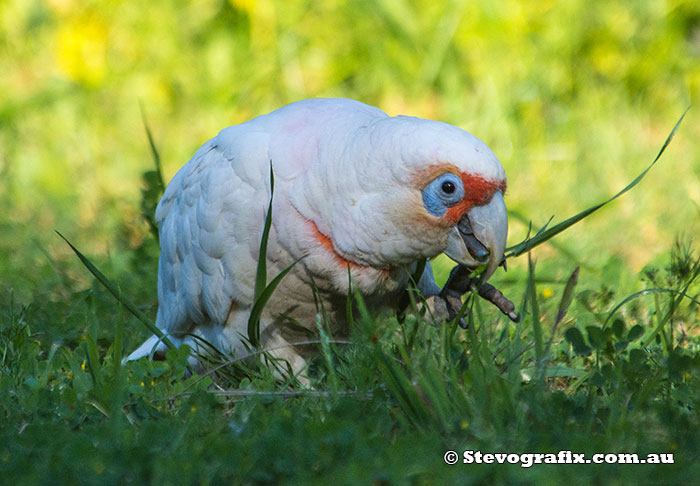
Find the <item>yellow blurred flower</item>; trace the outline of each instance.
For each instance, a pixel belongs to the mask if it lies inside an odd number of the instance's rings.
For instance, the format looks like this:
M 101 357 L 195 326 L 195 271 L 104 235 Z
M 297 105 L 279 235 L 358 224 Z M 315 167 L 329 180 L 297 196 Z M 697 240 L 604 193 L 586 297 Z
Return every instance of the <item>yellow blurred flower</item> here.
M 104 78 L 107 71 L 107 61 L 106 57 L 108 28 L 104 22 L 94 15 L 83 15 L 67 20 L 57 29 L 55 43 L 55 52 L 59 70 L 72 80 L 91 86 L 99 85 Z
M 551 288 L 547 287 L 542 290 L 542 297 L 546 299 L 547 299 L 553 296 L 553 291 Z
M 248 12 L 252 12 L 256 6 L 257 0 L 229 0 L 230 4 L 237 9 Z

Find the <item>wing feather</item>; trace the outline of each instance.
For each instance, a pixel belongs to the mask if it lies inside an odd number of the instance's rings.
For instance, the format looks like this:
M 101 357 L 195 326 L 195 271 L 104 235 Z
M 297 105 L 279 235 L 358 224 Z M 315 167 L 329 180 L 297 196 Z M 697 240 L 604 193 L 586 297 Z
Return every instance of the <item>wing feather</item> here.
M 244 233 L 250 232 L 257 236 L 263 224 L 253 218 L 250 208 L 257 198 L 264 204 L 267 192 L 266 186 L 260 187 L 262 161 L 242 157 L 239 149 L 233 146 L 228 133 L 225 147 L 220 148 L 222 134 L 206 143 L 172 179 L 156 211 L 156 218 L 160 226 L 161 254 L 159 264 L 158 293 L 159 297 L 158 326 L 175 334 L 188 332 L 198 325 L 224 325 L 233 304 L 248 304 L 250 293 L 246 288 L 251 284 L 243 275 L 254 273 L 254 260 L 247 242 L 251 238 Z

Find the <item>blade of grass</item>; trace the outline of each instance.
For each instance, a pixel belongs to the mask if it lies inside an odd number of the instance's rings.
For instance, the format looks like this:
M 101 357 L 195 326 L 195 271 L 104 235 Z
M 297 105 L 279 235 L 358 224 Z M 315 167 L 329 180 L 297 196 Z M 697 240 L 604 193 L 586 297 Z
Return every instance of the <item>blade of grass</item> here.
M 687 294 L 687 289 L 682 291 L 664 288 L 653 288 L 643 290 L 630 295 L 624 299 L 611 310 L 603 323 L 602 328 L 605 329 L 611 318 L 625 305 L 629 302 L 643 296 L 651 294 L 669 294 L 676 297 L 676 299 L 673 303 L 673 305 L 677 305 L 684 297 L 700 307 L 700 302 Z M 643 344 L 643 346 L 647 346 L 651 344 L 656 336 L 661 330 L 671 316 L 670 313 L 665 316 L 659 318 L 659 322 L 651 334 Z
M 673 138 L 690 107 L 685 110 L 685 111 L 675 125 L 662 146 L 659 152 L 651 164 L 630 183 L 616 194 L 607 200 L 589 208 L 544 231 L 541 231 L 532 238 L 528 238 L 522 242 L 507 249 L 507 253 L 505 258 L 516 257 L 525 253 L 555 236 L 621 196 L 637 185 L 647 174 L 660 158 Z
M 349 262 L 347 266 L 348 278 L 348 290 L 347 294 L 345 307 L 346 319 L 346 323 L 348 328 L 352 329 L 354 325 L 353 310 L 352 281 L 350 266 Z
M 528 286 L 534 340 L 535 348 L 535 361 L 536 375 L 538 382 L 544 376 L 543 371 L 543 358 L 544 354 L 542 330 L 540 319 L 539 305 L 537 299 L 537 295 L 535 277 L 535 265 L 532 261 L 530 252 L 528 254 L 528 279 L 527 288 Z
M 700 302 L 688 295 L 684 292 L 672 289 L 662 288 L 652 288 L 643 290 L 630 295 L 614 307 L 609 313 L 601 328 L 605 329 L 610 320 L 618 310 L 630 301 L 645 295 L 652 294 L 666 293 L 678 296 L 681 298 L 686 298 L 700 307 Z
M 274 176 L 272 164 L 270 160 L 270 198 L 263 231 L 260 244 L 257 268 L 256 272 L 255 293 L 255 300 L 257 301 L 266 287 L 267 272 L 266 259 L 269 236 L 272 219 L 272 207 L 274 195 Z
M 139 103 L 143 123 L 149 143 L 156 170 L 148 170 L 142 173 L 142 180 L 143 186 L 141 190 L 141 210 L 142 216 L 148 224 L 150 230 L 156 241 L 159 241 L 159 236 L 158 225 L 155 219 L 156 208 L 165 190 L 165 185 L 162 173 L 161 160 L 153 138 L 152 133 L 148 124 L 142 103 Z
M 99 357 L 99 353 L 96 342 L 89 333 L 86 335 L 85 348 L 85 352 L 87 363 L 87 368 L 92 378 L 93 382 L 96 387 L 100 387 L 102 385 L 101 374 L 101 365 Z
M 426 299 L 418 289 L 418 284 L 424 272 L 427 265 L 427 259 L 422 259 L 416 262 L 416 268 L 414 272 L 408 275 L 408 282 L 404 291 L 399 299 L 397 316 L 399 320 L 399 322 L 403 324 L 408 309 L 416 309 L 416 296 L 417 294 L 424 305 L 424 309 L 429 312 L 428 306 L 426 304 Z M 408 269 L 404 270 L 408 273 Z
M 123 335 L 124 319 L 123 312 L 120 312 L 117 320 L 117 324 L 114 341 L 111 347 L 112 352 L 113 364 L 113 372 L 115 376 L 118 375 L 120 367 L 122 366 L 123 350 Z
M 56 232 L 70 247 L 78 257 L 83 264 L 104 287 L 133 315 L 146 326 L 149 331 L 154 334 L 170 349 L 175 349 L 174 345 L 164 333 L 142 312 L 122 294 L 118 287 L 112 282 L 86 257 L 64 236 L 60 232 Z
M 551 331 L 551 335 L 547 343 L 545 350 L 545 354 L 548 354 L 554 339 L 557 328 L 564 318 L 573 300 L 575 288 L 578 282 L 578 278 L 580 267 L 577 266 L 569 278 L 566 285 L 560 302 L 558 308 L 558 310 L 554 325 Z
M 387 391 L 397 402 L 408 420 L 415 425 L 422 426 L 426 423 L 430 414 L 427 406 L 412 383 L 407 371 L 382 350 L 380 341 L 376 338 L 373 319 L 370 315 L 362 295 L 357 289 L 353 293 L 359 316 L 355 322 L 359 323 L 358 328 L 362 334 L 362 338 L 371 348 L 375 367 L 382 378 Z
M 390 358 L 383 353 L 378 345 L 374 346 L 375 351 L 374 356 L 376 366 L 383 378 L 388 391 L 397 401 L 408 417 L 410 421 L 419 426 L 425 424 L 430 414 L 428 408 L 413 385 L 406 371 Z
M 444 432 L 451 432 L 456 425 L 455 414 L 456 405 L 450 394 L 448 385 L 457 381 L 452 374 L 443 367 L 439 366 L 433 361 L 428 361 L 422 368 L 418 378 L 418 382 L 415 386 L 425 397 L 426 401 L 430 404 L 429 412 L 431 412 L 433 422 L 437 422 L 441 425 Z
M 541 228 L 533 227 L 532 221 L 520 212 L 513 210 L 509 210 L 508 213 L 509 219 L 513 219 L 518 221 L 532 229 L 536 229 L 536 235 L 531 238 L 536 239 L 539 234 L 547 230 L 554 217 L 553 215 L 549 219 Z M 555 240 L 550 240 L 549 244 L 560 253 L 572 261 L 588 270 L 593 268 L 585 262 L 580 260 L 580 257 L 560 243 Z M 530 240 L 529 236 L 524 240 Z
M 300 257 L 278 274 L 264 289 L 256 300 L 251 311 L 248 323 L 248 338 L 255 348 L 260 346 L 260 319 L 265 306 L 271 297 L 273 293 L 282 280 L 303 257 Z
M 315 301 L 317 302 L 317 314 L 320 308 L 320 312 L 322 319 L 322 324 L 326 327 L 326 331 L 330 339 L 333 340 L 333 336 L 330 323 L 323 299 L 320 290 L 316 284 L 313 276 L 310 276 L 312 292 L 313 292 Z
M 413 273 L 410 278 L 411 283 L 413 284 L 415 288 L 418 288 L 418 284 L 425 270 L 427 263 L 427 259 L 423 258 L 417 262 L 416 270 Z
M 574 295 L 574 291 L 577 284 L 580 267 L 577 266 L 569 278 L 566 285 L 559 306 L 552 333 L 564 318 L 572 302 Z
M 139 105 L 143 123 L 149 143 L 152 154 L 156 168 L 157 178 L 157 182 L 159 186 L 160 192 L 164 191 L 165 187 L 162 171 L 161 159 L 158 151 L 151 131 L 146 117 L 144 108 L 142 103 L 139 101 Z
M 339 390 L 339 381 L 333 361 L 334 352 L 331 347 L 331 340 L 326 332 L 325 332 L 323 323 L 321 321 L 320 316 L 317 316 L 317 330 L 318 330 L 321 343 L 321 350 L 328 372 L 328 383 L 331 390 L 335 391 Z
M 272 208 L 274 196 L 274 173 L 272 163 L 270 159 L 270 198 L 260 243 L 256 273 L 254 300 L 254 305 L 248 323 L 248 338 L 251 344 L 256 348 L 260 346 L 260 318 L 265 305 L 284 275 L 286 275 L 299 260 L 297 260 L 291 265 L 277 276 L 269 286 L 267 284 L 267 253 L 268 243 L 272 220 Z

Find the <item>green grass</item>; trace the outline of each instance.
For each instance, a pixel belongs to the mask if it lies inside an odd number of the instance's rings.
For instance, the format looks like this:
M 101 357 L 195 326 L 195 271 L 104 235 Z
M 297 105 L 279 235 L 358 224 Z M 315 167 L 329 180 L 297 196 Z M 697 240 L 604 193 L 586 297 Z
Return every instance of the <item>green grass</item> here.
M 9 0 L 0 3 L 0 354 L 0 478 L 13 484 L 638 484 L 693 484 L 700 473 L 699 241 L 700 147 L 700 47 L 700 7 L 697 1 L 444 2 L 395 0 L 334 2 L 225 0 L 132 2 Z M 149 333 L 145 326 L 156 314 L 157 239 L 153 211 L 166 180 L 216 131 L 297 99 L 315 96 L 346 96 L 374 104 L 390 112 L 435 118 L 466 128 L 490 145 L 506 167 L 513 256 L 491 281 L 515 302 L 522 321 L 513 324 L 484 300 L 465 298 L 468 327 L 428 324 L 415 308 L 402 316 L 367 315 L 356 295 L 347 296 L 353 323 L 351 343 L 334 341 L 321 324 L 311 390 L 276 381 L 263 352 L 252 361 L 231 363 L 206 377 L 189 374 L 185 350 L 169 350 L 163 362 L 120 363 Z M 675 453 L 674 465 L 445 465 L 446 450 L 496 452 Z M 542 241 L 574 216 L 617 193 L 646 168 L 687 105 L 692 107 L 660 162 L 628 193 L 538 247 L 516 246 L 530 234 Z M 61 231 L 114 286 L 108 292 L 53 230 Z M 440 257 L 434 263 L 439 281 L 446 278 L 450 263 Z M 275 277 L 258 278 L 260 296 Z
M 649 270 L 654 285 L 663 285 L 670 293 L 639 296 L 619 309 L 614 305 L 623 300 L 601 282 L 599 291 L 581 291 L 558 333 L 548 334 L 560 307 L 554 298 L 545 301 L 535 290 L 535 267 L 523 293 L 522 322 L 514 325 L 478 300 L 470 301 L 467 332 L 453 325 L 433 326 L 411 312 L 400 325 L 394 317 L 369 316 L 359 302 L 351 345 L 322 346 L 313 368 L 313 391 L 282 386 L 261 369 L 248 369 L 247 377 L 235 383 L 187 374 L 186 351 L 170 350 L 166 361 L 121 363 L 128 336 L 138 324 L 125 313 L 114 315 L 115 302 L 96 291 L 71 294 L 72 305 L 55 303 L 48 308 L 11 306 L 4 309 L 1 345 L 0 407 L 4 420 L 0 450 L 0 472 L 25 484 L 123 484 L 128 483 L 203 484 L 223 482 L 269 484 L 326 483 L 328 476 L 341 483 L 430 484 L 496 482 L 531 482 L 587 484 L 595 478 L 606 478 L 606 484 L 625 484 L 632 481 L 688 483 L 697 475 L 700 362 L 697 339 L 698 303 L 700 264 L 681 244 L 666 269 Z M 444 465 L 441 455 L 447 450 L 480 450 L 486 452 L 595 452 L 675 453 L 675 465 L 530 467 L 491 465 Z M 67 343 L 45 334 L 58 318 L 80 332 L 61 334 Z M 536 330 L 542 332 L 538 351 Z
M 579 268 L 565 281 L 557 298 L 539 293 L 536 266 L 528 252 L 528 270 L 520 282 L 520 323 L 512 323 L 471 293 L 465 299 L 467 330 L 460 330 L 456 320 L 437 326 L 421 314 L 418 295 L 403 317 L 369 315 L 359 294 L 347 296 L 352 342 L 333 342 L 319 323 L 319 356 L 311 365 L 311 390 L 274 377 L 263 349 L 252 362 L 212 358 L 211 371 L 199 377 L 187 365 L 188 348 L 168 350 L 165 361 L 121 362 L 137 325 L 152 333 L 153 323 L 89 259 L 68 243 L 84 265 L 116 300 L 97 289 L 70 293 L 62 302 L 23 306 L 10 303 L 4 310 L 0 349 L 0 406 L 5 419 L 0 456 L 0 472 L 23 484 L 207 484 L 224 482 L 238 484 L 326 484 L 329 476 L 343 484 L 552 483 L 586 484 L 604 478 L 607 485 L 634 482 L 690 483 L 698 472 L 700 373 L 697 320 L 700 309 L 700 259 L 688 242 L 677 241 L 665 268 L 646 268 L 646 288 L 627 296 L 616 294 L 610 274 L 598 283 L 600 289 L 577 291 Z M 558 454 L 560 450 L 588 454 L 605 453 L 674 454 L 674 464 L 543 466 L 444 464 L 442 457 L 447 450 L 468 451 Z M 533 248 L 571 226 L 565 222 L 538 233 L 517 247 Z M 71 332 L 50 333 L 57 316 Z M 267 294 L 264 268 L 258 272 L 260 295 Z M 588 209 L 566 221 L 576 221 L 593 213 Z M 141 261 L 134 252 L 132 265 Z

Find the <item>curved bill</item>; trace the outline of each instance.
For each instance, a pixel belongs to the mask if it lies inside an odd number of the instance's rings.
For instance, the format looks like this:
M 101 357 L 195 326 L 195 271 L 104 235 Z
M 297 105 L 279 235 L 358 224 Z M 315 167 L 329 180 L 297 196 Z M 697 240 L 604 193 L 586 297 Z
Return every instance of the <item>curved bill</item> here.
M 488 204 L 475 207 L 463 215 L 457 225 L 451 230 L 444 253 L 454 261 L 470 268 L 486 266 L 485 280 L 491 276 L 503 259 L 506 244 L 508 225 L 506 208 L 501 191 L 496 191 Z

